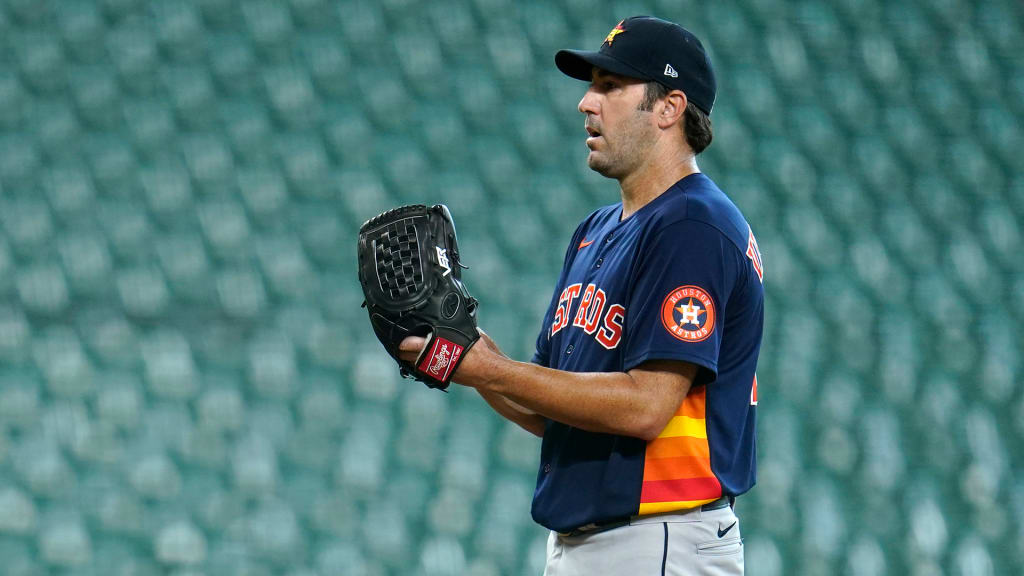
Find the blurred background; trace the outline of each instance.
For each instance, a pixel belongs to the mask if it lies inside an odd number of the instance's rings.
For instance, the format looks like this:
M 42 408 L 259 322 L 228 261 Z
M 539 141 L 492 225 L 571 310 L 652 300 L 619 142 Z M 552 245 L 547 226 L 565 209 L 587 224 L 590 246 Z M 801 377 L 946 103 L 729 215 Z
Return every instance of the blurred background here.
M 540 441 L 497 418 L 465 389 L 445 395 L 400 378 L 368 327 L 355 274 L 356 233 L 361 221 L 398 204 L 445 202 L 453 208 L 472 292 L 482 300 L 480 322 L 514 358 L 528 359 L 571 232 L 591 209 L 617 201 L 617 186 L 586 169 L 583 121 L 575 107 L 586 86 L 555 71 L 552 53 L 562 46 L 595 49 L 620 18 L 647 13 L 678 21 L 702 37 L 717 67 L 720 90 L 713 116 L 715 139 L 700 165 L 740 205 L 758 236 L 766 269 L 767 324 L 759 368 L 759 485 L 739 501 L 749 575 L 997 575 L 1024 573 L 1024 370 L 1021 359 L 1024 313 L 1024 8 L 1018 0 L 783 0 L 618 2 L 477 0 L 285 1 L 179 0 L 0 0 L 0 574 L 184 575 L 540 576 L 545 534 L 528 516 Z

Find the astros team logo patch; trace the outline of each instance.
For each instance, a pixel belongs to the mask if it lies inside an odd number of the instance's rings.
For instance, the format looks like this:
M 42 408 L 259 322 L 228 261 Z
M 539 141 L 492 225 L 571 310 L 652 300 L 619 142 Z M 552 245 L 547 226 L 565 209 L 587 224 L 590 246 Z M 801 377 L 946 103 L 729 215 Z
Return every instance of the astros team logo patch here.
M 662 306 L 662 321 L 665 328 L 677 339 L 688 342 L 699 342 L 705 340 L 713 333 L 715 325 L 715 312 L 713 300 L 707 292 L 698 286 L 686 285 L 675 289 L 667 295 Z

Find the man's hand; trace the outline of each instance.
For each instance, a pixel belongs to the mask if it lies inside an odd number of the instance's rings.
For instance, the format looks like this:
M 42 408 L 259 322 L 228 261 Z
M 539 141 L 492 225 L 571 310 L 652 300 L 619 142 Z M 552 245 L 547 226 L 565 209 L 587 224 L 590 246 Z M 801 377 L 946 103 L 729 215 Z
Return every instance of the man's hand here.
M 482 330 L 477 328 L 480 335 L 480 340 L 485 346 L 475 345 L 469 349 L 452 378 L 452 380 L 464 385 L 472 386 L 477 375 L 482 373 L 487 362 L 496 359 L 493 357 L 507 358 L 494 341 Z M 399 345 L 399 358 L 414 365 L 426 343 L 426 339 L 422 337 L 411 336 L 404 339 Z

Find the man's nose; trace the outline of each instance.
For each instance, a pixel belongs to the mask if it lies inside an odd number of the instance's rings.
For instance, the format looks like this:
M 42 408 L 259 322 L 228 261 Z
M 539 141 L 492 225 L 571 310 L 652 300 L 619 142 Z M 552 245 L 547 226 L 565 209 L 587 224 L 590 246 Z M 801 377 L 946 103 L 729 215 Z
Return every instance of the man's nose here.
M 599 111 L 599 105 L 596 96 L 592 90 L 588 90 L 579 102 L 578 107 L 579 112 L 586 114 L 597 114 Z

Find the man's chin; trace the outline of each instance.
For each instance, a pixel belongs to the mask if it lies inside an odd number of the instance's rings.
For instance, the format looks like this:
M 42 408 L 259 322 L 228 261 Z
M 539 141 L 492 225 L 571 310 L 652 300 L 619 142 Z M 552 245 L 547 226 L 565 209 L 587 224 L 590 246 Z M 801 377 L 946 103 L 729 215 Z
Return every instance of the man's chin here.
M 590 169 L 606 177 L 610 177 L 611 170 L 611 166 L 593 151 L 592 150 L 587 159 L 587 164 Z

